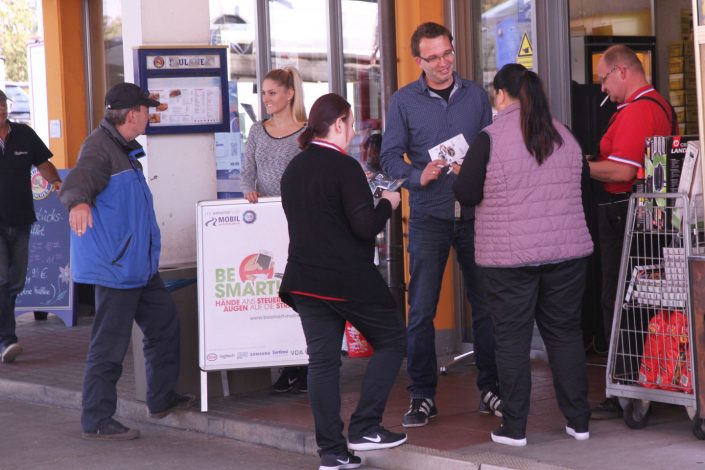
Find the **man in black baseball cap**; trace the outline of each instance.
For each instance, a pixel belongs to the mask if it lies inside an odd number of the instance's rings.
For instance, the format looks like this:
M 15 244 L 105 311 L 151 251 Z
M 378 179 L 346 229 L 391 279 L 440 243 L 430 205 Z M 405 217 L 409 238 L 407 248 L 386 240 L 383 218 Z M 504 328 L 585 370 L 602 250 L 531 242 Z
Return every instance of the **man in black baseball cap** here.
M 105 104 L 107 109 L 122 109 L 131 108 L 139 105 L 143 105 L 149 107 L 157 107 L 160 103 L 156 100 L 150 99 L 148 93 L 140 88 L 136 85 L 131 83 L 119 83 L 111 88 L 107 93 L 105 99 Z
M 146 402 L 151 418 L 161 419 L 177 409 L 189 407 L 196 398 L 192 395 L 182 395 L 175 391 L 179 369 L 179 327 L 176 307 L 158 273 L 161 239 L 151 193 L 138 158 L 145 155 L 142 146 L 135 139 L 145 131 L 149 118 L 149 108 L 160 104 L 134 84 L 122 83 L 110 88 L 105 99 L 105 115 L 98 128 L 93 131 L 83 143 L 76 166 L 68 175 L 59 196 L 60 200 L 69 211 L 69 224 L 73 232 L 71 242 L 71 268 L 74 281 L 95 285 L 95 315 L 84 377 L 81 421 L 82 437 L 89 440 L 130 440 L 139 437 L 139 430 L 128 428 L 113 418 L 117 404 L 117 383 L 122 371 L 122 363 L 130 341 L 132 326 L 135 321 L 144 333 L 147 392 Z

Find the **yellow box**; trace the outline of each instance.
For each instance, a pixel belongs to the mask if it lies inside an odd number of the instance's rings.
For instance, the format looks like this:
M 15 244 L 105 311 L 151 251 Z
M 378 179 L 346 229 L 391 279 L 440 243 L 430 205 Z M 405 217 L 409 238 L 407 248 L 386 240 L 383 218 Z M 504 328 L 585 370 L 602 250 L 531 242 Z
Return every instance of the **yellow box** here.
M 681 72 L 677 74 L 669 74 L 669 90 L 681 90 L 685 88 L 684 83 L 685 85 L 684 76 Z
M 684 72 L 684 57 L 670 57 L 668 61 L 668 70 L 669 74 L 676 74 Z
M 678 106 L 683 106 L 685 103 L 685 90 L 676 90 L 674 91 L 669 91 L 669 101 L 671 105 L 675 107 Z
M 682 57 L 683 55 L 683 41 L 677 41 L 669 44 L 669 58 L 674 57 Z

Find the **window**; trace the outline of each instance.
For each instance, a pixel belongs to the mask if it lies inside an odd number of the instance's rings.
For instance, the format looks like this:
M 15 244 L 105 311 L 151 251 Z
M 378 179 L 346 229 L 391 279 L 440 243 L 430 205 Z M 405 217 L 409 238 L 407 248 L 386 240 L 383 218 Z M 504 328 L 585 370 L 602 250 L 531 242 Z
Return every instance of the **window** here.
M 377 1 L 359 0 L 342 0 L 342 20 L 344 72 L 347 99 L 351 104 L 354 112 L 356 133 L 349 152 L 353 157 L 358 158 L 365 167 L 374 170 L 379 170 L 379 148 L 381 144 L 381 99 L 380 54 L 379 50 L 380 38 L 378 23 L 378 8 Z
M 532 24 L 533 20 L 532 0 L 508 0 L 504 1 L 492 0 L 482 0 L 481 7 L 480 59 L 478 62 L 480 66 L 483 86 L 489 91 L 493 79 L 497 71 L 506 64 L 517 62 L 533 70 L 533 51 L 534 37 Z
M 90 61 L 90 98 L 91 102 L 90 113 L 91 128 L 97 127 L 103 117 L 104 99 L 105 94 L 109 88 L 118 83 L 125 81 L 124 70 L 122 28 L 122 13 L 120 0 L 103 0 L 99 2 L 92 2 L 86 1 L 86 7 L 88 12 L 89 30 L 88 56 Z
M 211 44 L 227 45 L 229 50 L 228 56 L 230 111 L 230 133 L 216 133 L 216 164 L 218 197 L 222 198 L 241 197 L 240 179 L 241 161 L 250 127 L 258 119 L 259 97 L 257 90 L 256 61 L 256 6 L 254 0 L 210 0 Z
M 328 40 L 326 0 L 269 0 L 271 63 L 271 68 L 281 68 L 287 66 L 294 66 L 299 70 L 303 83 L 305 105 L 307 112 L 318 97 L 329 92 L 328 67 Z

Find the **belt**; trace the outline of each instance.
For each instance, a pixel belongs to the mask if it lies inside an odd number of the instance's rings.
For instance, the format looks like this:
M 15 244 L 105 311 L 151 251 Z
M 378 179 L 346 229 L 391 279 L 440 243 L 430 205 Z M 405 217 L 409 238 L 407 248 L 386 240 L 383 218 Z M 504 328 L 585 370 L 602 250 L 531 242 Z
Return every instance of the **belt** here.
M 619 203 L 625 202 L 629 200 L 631 192 L 625 192 L 615 193 L 603 192 L 600 196 L 600 201 L 597 206 L 602 206 Z

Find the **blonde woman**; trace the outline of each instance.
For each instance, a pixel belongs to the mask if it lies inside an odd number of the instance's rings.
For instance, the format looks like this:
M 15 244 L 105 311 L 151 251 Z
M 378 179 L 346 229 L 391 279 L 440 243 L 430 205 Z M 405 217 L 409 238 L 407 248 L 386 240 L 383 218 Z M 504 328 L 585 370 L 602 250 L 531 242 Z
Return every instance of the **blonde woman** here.
M 307 117 L 305 109 L 301 78 L 297 69 L 290 67 L 272 70 L 264 77 L 261 87 L 264 108 L 269 118 L 253 124 L 249 132 L 242 170 L 242 188 L 246 199 L 251 203 L 257 203 L 259 197 L 280 196 L 280 180 L 285 169 L 292 158 L 300 152 L 297 139 L 306 125 Z M 284 367 L 280 376 L 273 386 L 273 390 L 278 393 L 294 391 L 307 392 L 307 366 Z
M 280 196 L 280 179 L 288 163 L 299 151 L 297 138 L 305 127 L 307 118 L 303 102 L 304 101 L 301 78 L 297 70 L 291 66 L 281 69 L 274 69 L 265 76 L 261 86 L 264 109 L 270 118 L 254 123 L 249 132 L 242 169 L 242 188 L 246 199 L 252 203 L 256 203 L 259 197 Z

